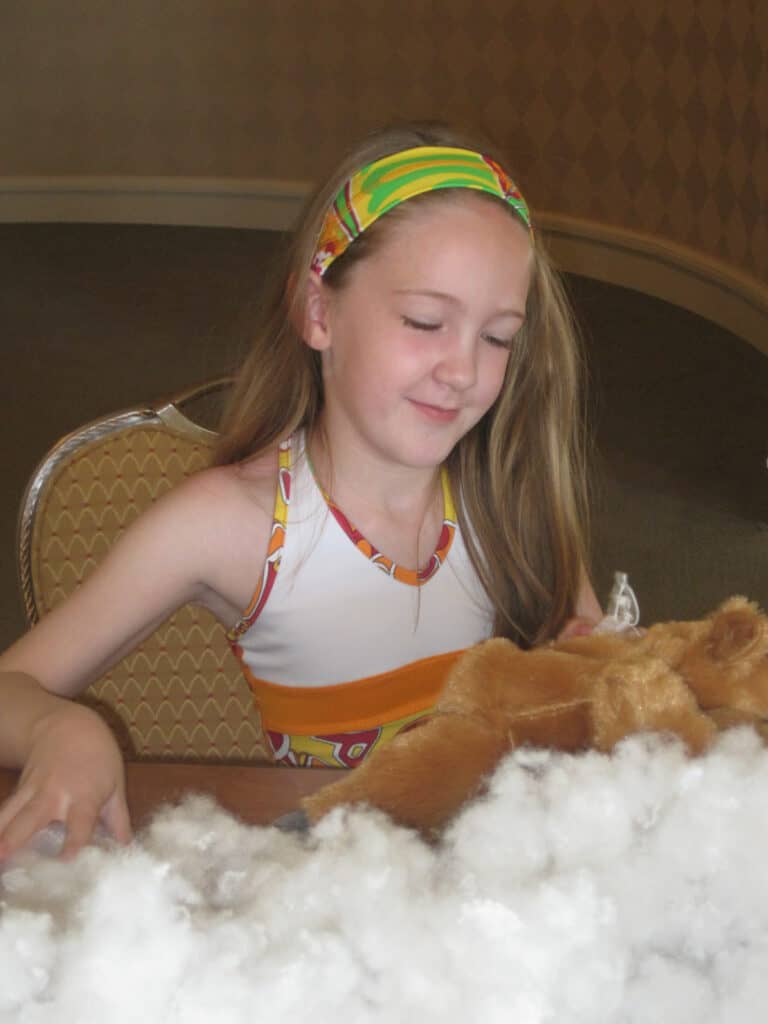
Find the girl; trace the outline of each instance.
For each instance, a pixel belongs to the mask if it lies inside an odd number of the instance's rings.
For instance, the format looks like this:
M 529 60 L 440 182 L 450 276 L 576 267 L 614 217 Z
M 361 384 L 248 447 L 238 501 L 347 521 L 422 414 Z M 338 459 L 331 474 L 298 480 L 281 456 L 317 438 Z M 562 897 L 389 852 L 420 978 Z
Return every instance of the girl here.
M 87 841 L 98 818 L 123 842 L 131 837 L 120 756 L 110 733 L 94 713 L 71 700 L 184 602 L 201 602 L 223 621 L 255 695 L 276 760 L 288 763 L 354 765 L 368 752 L 432 708 L 451 662 L 467 647 L 496 632 L 530 646 L 596 622 L 602 615 L 586 575 L 582 527 L 584 502 L 578 355 L 568 305 L 531 225 L 527 205 L 499 161 L 441 129 L 410 127 L 377 133 L 345 160 L 311 203 L 263 308 L 263 319 L 224 420 L 216 466 L 184 482 L 139 519 L 76 593 L 0 657 L 0 762 L 23 769 L 17 790 L 0 810 L 0 858 L 54 819 L 67 825 L 66 857 Z

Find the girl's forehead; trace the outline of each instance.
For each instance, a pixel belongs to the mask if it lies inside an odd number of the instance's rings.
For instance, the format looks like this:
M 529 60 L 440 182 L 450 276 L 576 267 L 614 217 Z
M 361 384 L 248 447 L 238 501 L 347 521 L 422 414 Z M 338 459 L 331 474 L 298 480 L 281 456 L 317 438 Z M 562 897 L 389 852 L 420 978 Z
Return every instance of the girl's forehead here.
M 441 220 L 455 211 L 480 215 L 486 214 L 489 210 L 513 223 L 519 223 L 525 232 L 527 229 L 520 218 L 508 204 L 496 197 L 484 192 L 468 188 L 447 190 L 443 189 L 417 196 L 396 208 L 404 221 L 415 219 L 428 219 Z
M 349 283 L 357 282 L 357 296 L 363 301 L 376 297 L 418 295 L 457 307 L 499 311 L 524 311 L 530 280 L 533 251 L 527 229 L 500 205 L 470 202 L 427 204 L 413 216 L 397 218 L 371 253 L 354 268 Z
M 382 238 L 374 254 L 381 262 L 390 261 L 396 254 L 397 266 L 404 268 L 425 260 L 442 264 L 464 259 L 468 260 L 530 263 L 532 251 L 528 230 L 519 218 L 500 202 L 470 193 L 436 202 L 402 204 L 402 213 L 383 225 Z
M 383 234 L 396 240 L 399 235 L 409 242 L 417 237 L 425 242 L 431 237 L 439 238 L 460 231 L 459 239 L 471 245 L 492 231 L 502 245 L 506 238 L 511 248 L 518 248 L 521 241 L 530 248 L 530 239 L 527 229 L 519 217 L 504 203 L 486 195 L 468 190 L 453 193 L 431 194 L 426 202 L 420 201 L 421 196 L 402 205 L 390 222 L 386 214 L 382 219 Z

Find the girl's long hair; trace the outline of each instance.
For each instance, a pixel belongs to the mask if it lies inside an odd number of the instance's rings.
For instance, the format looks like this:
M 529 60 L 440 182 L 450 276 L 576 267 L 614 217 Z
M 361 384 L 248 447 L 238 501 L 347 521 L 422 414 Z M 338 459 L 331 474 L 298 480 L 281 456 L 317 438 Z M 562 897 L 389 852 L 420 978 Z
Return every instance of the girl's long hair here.
M 525 322 L 515 337 L 502 390 L 492 409 L 457 443 L 447 463 L 465 544 L 495 611 L 494 632 L 527 647 L 551 639 L 574 612 L 587 561 L 587 515 L 582 360 L 574 319 L 560 280 L 551 265 L 539 235 L 534 244 Z M 438 125 L 407 125 L 377 132 L 352 151 L 308 202 L 298 228 L 266 287 L 250 353 L 244 362 L 223 418 L 215 463 L 228 465 L 260 454 L 299 428 L 312 431 L 324 404 L 320 356 L 303 341 L 304 299 L 309 269 L 326 212 L 344 183 L 357 169 L 388 154 L 423 145 L 460 146 L 493 155 L 508 170 L 508 165 L 487 144 L 469 140 Z M 329 288 L 342 288 L 350 266 L 365 257 L 414 204 L 449 202 L 458 190 L 443 190 L 416 197 L 388 212 L 362 234 L 329 268 L 322 279 Z

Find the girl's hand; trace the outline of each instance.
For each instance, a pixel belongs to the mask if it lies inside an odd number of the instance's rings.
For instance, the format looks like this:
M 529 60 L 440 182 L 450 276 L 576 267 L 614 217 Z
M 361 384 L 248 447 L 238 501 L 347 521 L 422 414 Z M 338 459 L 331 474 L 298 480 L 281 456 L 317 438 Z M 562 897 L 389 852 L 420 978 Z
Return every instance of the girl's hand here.
M 556 638 L 555 642 L 564 640 L 579 636 L 583 636 L 591 634 L 595 628 L 596 623 L 593 619 L 581 616 L 577 616 L 568 620 Z
M 121 754 L 112 734 L 96 713 L 81 705 L 68 702 L 42 717 L 34 726 L 32 744 L 16 790 L 0 809 L 0 862 L 19 849 L 37 832 L 57 820 L 66 827 L 66 837 L 61 854 L 63 859 L 70 859 L 89 841 L 98 822 L 102 822 L 119 842 L 126 843 L 131 839 L 131 829 L 125 796 L 124 772 Z
M 603 611 L 596 597 L 590 580 L 582 569 L 582 579 L 575 609 L 575 615 L 567 621 L 555 639 L 555 643 L 579 636 L 585 636 L 591 634 L 603 616 Z

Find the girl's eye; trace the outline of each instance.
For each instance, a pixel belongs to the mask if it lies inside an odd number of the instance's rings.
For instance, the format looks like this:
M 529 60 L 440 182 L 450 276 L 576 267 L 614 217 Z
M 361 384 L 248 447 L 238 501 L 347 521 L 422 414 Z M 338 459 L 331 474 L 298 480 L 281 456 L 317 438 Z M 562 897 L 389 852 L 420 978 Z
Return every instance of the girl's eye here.
M 487 334 L 481 335 L 485 341 L 495 346 L 508 349 L 511 348 L 515 338 L 502 338 Z
M 404 315 L 401 318 L 404 325 L 410 328 L 423 331 L 438 331 L 442 325 L 438 321 L 437 323 L 420 321 Z

